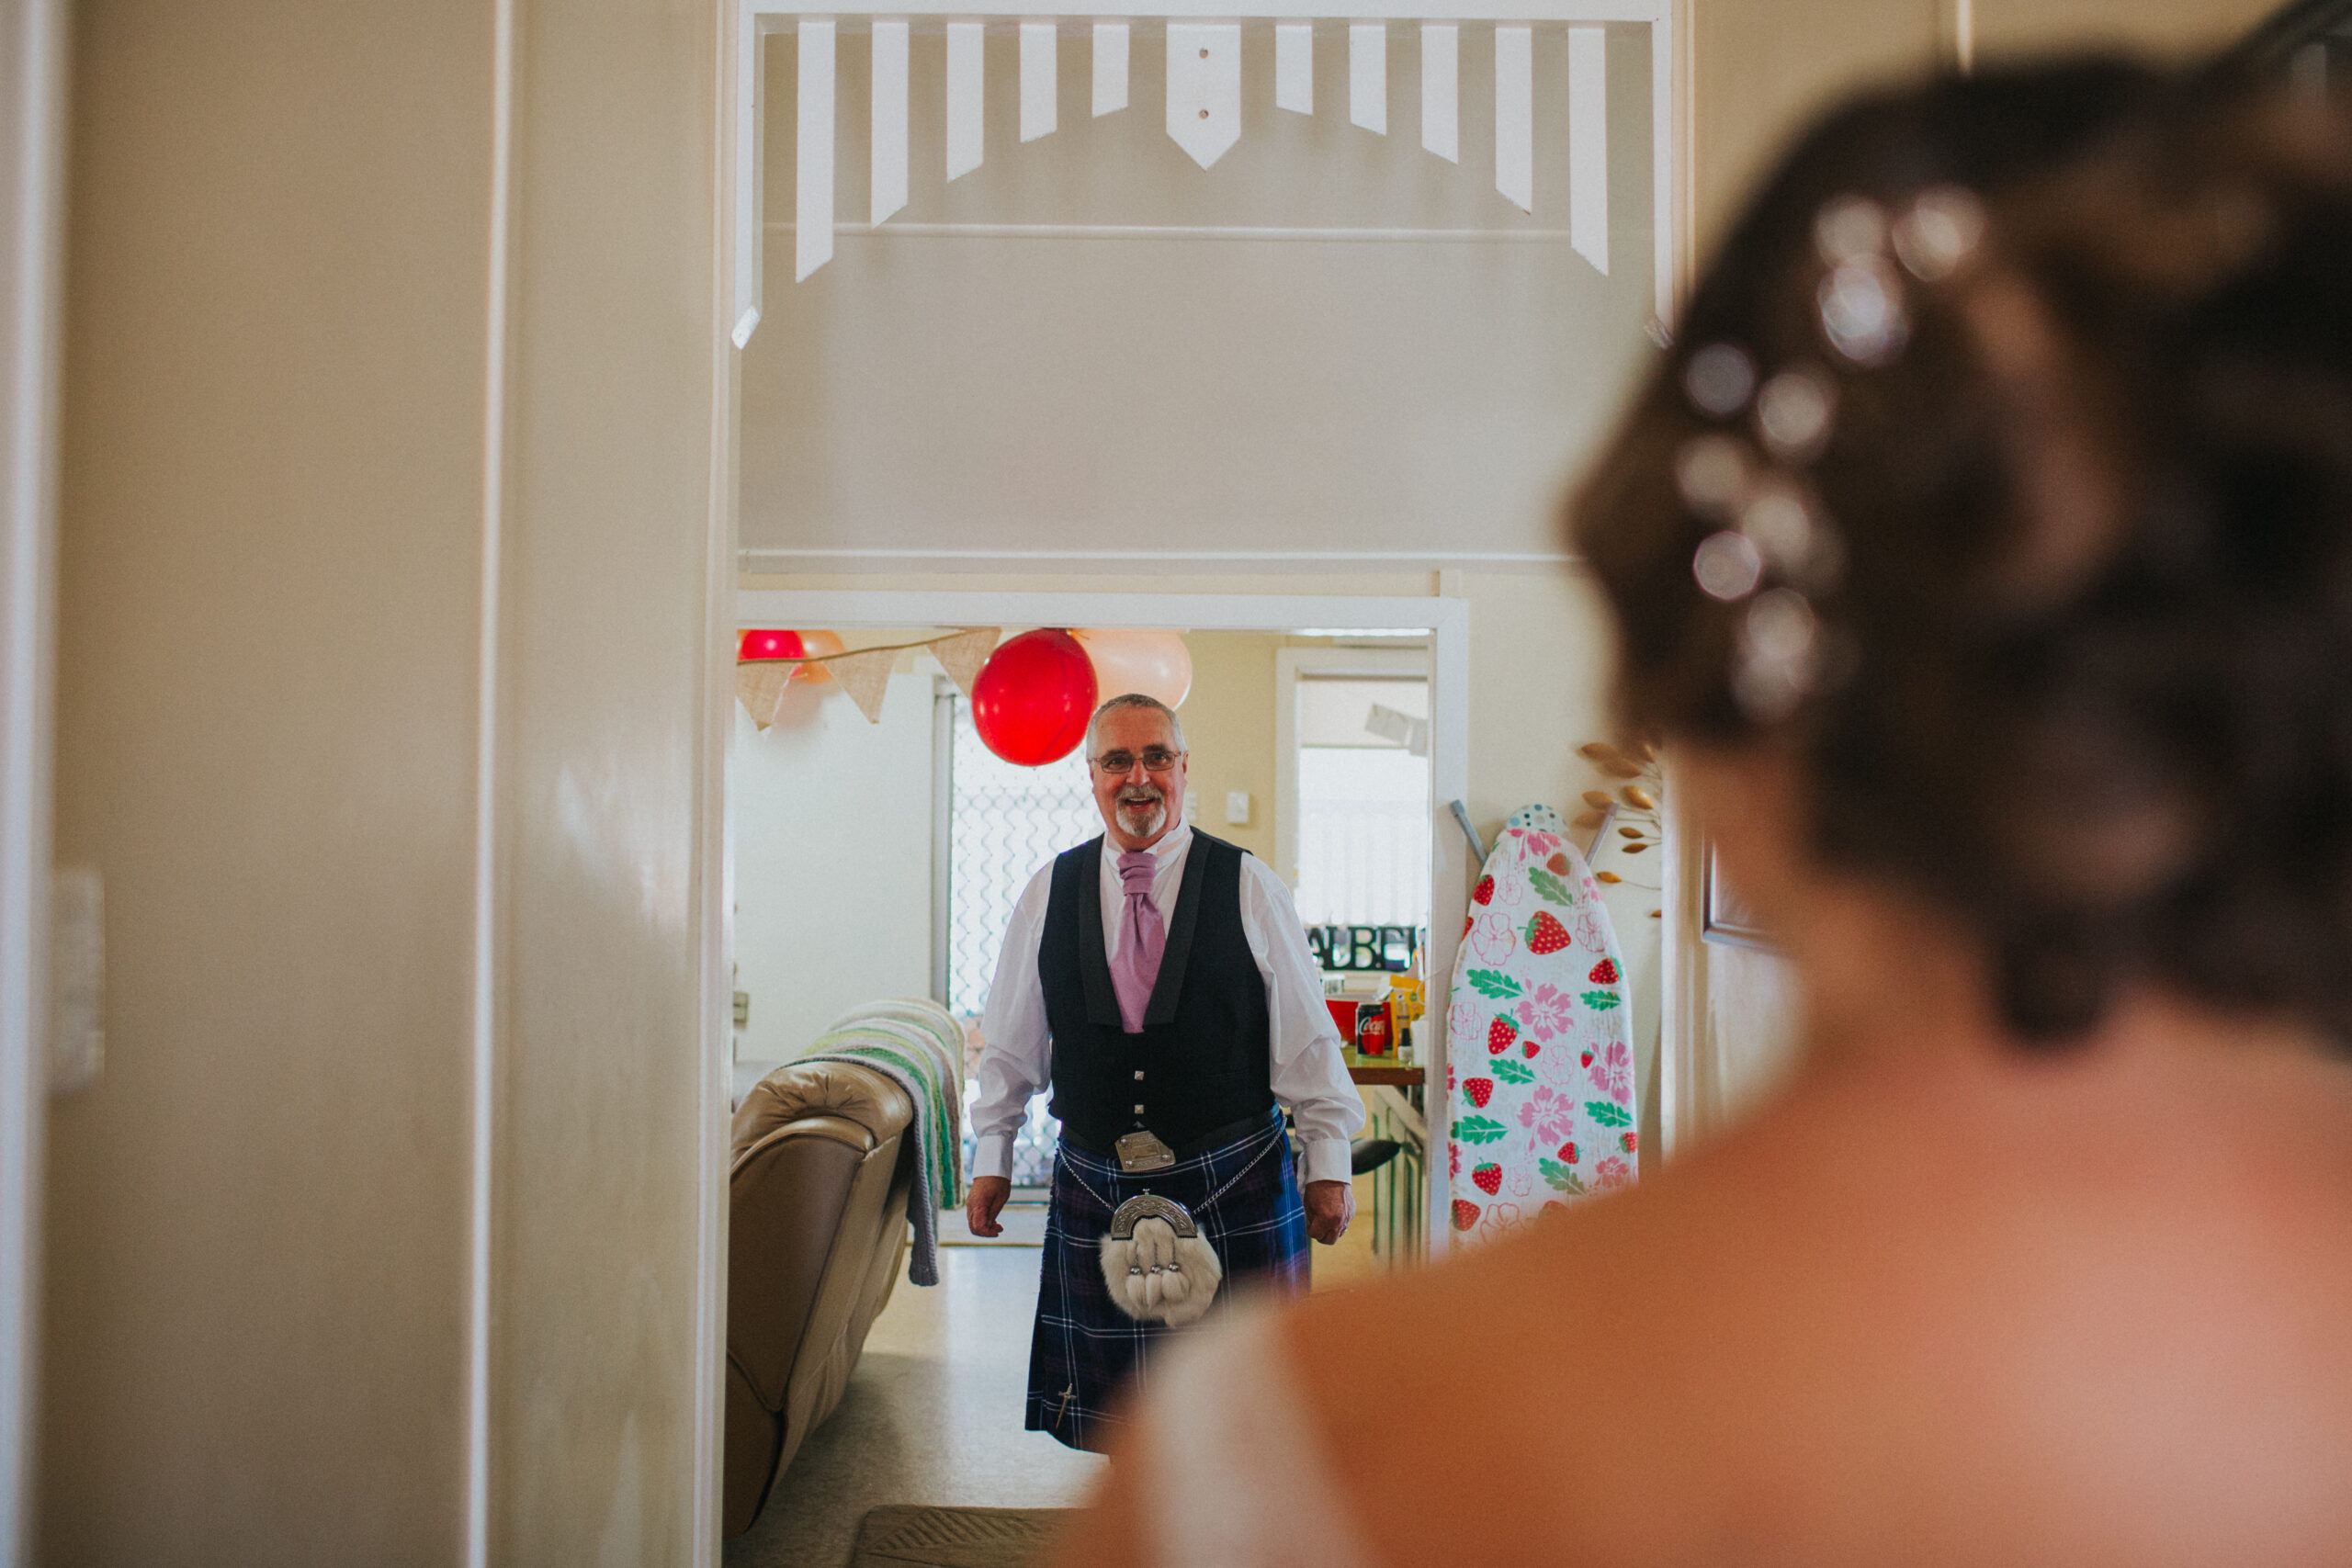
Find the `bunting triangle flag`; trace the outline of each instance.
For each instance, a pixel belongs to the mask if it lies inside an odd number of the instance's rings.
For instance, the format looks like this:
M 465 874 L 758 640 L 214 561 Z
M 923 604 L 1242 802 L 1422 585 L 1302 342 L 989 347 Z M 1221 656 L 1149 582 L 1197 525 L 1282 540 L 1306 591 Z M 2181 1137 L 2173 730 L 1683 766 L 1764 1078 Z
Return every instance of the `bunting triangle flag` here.
M 794 671 L 799 667 L 797 661 L 775 661 L 740 662 L 737 666 L 738 695 L 758 729 L 763 731 L 774 724 L 778 709 Z
M 1167 130 L 1171 138 L 1204 169 L 1209 168 L 1237 142 L 1240 130 L 1240 29 L 1238 24 L 1203 24 L 1169 22 L 1167 29 Z
M 931 643 L 930 649 L 948 676 L 969 699 L 972 695 L 978 676 L 997 644 L 1001 629 L 993 627 L 967 628 Z
M 893 648 L 870 649 L 831 656 L 821 661 L 871 724 L 880 724 L 882 705 L 888 682 L 902 649 Z
M 871 723 L 878 724 L 888 681 L 901 653 L 927 649 L 968 698 L 1001 633 L 998 627 L 967 627 L 922 641 L 803 659 L 740 662 L 737 667 L 738 696 L 761 731 L 774 725 L 795 674 L 836 681 Z

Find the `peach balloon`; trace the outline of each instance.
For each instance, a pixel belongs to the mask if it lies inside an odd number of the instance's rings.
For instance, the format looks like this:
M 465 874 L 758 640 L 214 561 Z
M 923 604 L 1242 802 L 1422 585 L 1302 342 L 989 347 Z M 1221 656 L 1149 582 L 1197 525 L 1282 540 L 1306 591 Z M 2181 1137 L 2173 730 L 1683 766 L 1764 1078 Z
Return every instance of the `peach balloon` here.
M 842 640 L 837 633 L 826 630 L 805 630 L 800 633 L 805 657 L 815 659 L 845 651 Z M 822 664 L 803 664 L 794 671 L 793 679 L 811 682 L 830 682 L 834 678 Z
M 1173 708 L 1181 705 L 1189 692 L 1193 672 L 1190 653 L 1182 635 L 1174 631 L 1124 628 L 1079 628 L 1071 632 L 1088 654 L 1096 671 L 1100 701 L 1132 692 L 1152 696 Z

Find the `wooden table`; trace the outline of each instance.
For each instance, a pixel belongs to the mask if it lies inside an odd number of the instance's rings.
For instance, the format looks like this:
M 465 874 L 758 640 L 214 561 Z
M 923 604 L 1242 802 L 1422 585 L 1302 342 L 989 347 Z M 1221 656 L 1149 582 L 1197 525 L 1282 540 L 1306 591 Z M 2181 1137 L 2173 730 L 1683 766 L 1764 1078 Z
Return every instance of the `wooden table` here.
M 1424 1080 L 1423 1069 L 1418 1065 L 1399 1066 L 1394 1056 L 1366 1057 L 1352 1049 L 1345 1049 L 1342 1054 L 1352 1081 L 1361 1086 L 1420 1087 Z

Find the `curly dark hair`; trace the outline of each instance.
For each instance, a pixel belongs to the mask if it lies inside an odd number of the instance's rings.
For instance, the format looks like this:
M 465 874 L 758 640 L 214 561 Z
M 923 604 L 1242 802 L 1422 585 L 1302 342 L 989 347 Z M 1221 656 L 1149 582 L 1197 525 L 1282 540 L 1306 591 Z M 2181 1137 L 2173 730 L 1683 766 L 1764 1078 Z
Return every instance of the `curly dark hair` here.
M 1619 623 L 1621 708 L 1638 733 L 1787 756 L 1804 780 L 1813 854 L 1925 895 L 1984 943 L 2008 1024 L 2027 1040 L 2062 1040 L 2094 1023 L 2120 986 L 2151 982 L 2214 1004 L 2302 1018 L 2341 1039 L 2352 1034 L 2352 128 L 2328 107 L 2289 102 L 2251 83 L 2097 60 L 1991 73 L 1861 98 L 1819 122 L 1760 188 L 1693 295 L 1680 335 L 1569 507 L 1574 547 L 1602 583 Z

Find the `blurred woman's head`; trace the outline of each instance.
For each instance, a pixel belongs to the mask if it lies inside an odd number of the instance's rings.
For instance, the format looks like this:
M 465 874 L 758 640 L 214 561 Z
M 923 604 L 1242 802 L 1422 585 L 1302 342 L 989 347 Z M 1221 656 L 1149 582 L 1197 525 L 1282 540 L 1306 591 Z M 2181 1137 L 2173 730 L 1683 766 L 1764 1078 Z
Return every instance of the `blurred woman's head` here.
M 1947 81 L 1853 105 L 1814 130 L 1759 192 L 1693 295 L 1679 337 L 1572 506 L 1574 536 L 1619 616 L 1622 701 L 1633 726 L 1788 787 L 1792 837 L 1807 865 L 1903 891 L 1949 918 L 1977 949 L 2002 1016 L 2020 1035 L 2060 1039 L 2093 1021 L 2120 989 L 2143 984 L 2352 1032 L 2352 134 L 2336 116 L 2233 85 L 2089 62 Z

